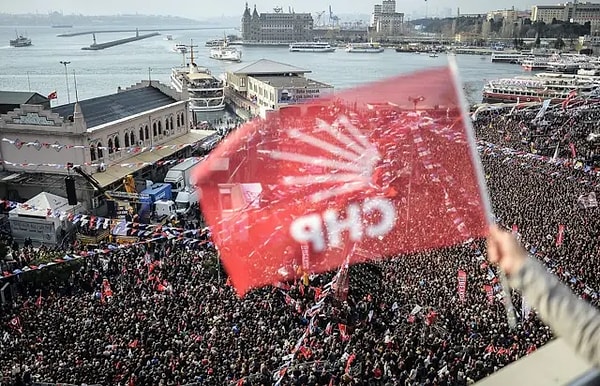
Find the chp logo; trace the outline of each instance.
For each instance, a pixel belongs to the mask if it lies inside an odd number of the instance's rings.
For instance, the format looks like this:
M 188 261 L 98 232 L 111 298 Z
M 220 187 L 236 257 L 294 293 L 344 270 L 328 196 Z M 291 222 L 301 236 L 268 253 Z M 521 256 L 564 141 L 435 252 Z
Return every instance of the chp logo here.
M 293 164 L 291 170 L 321 170 L 321 173 L 302 175 L 286 175 L 281 178 L 280 184 L 290 188 L 303 187 L 310 192 L 307 196 L 308 201 L 318 205 L 324 202 L 337 203 L 344 197 L 358 194 L 360 196 L 378 189 L 374 176 L 377 166 L 381 167 L 382 157 L 376 146 L 344 114 L 330 124 L 321 119 L 316 119 L 316 129 L 311 133 L 291 128 L 287 132 L 288 140 L 295 142 L 304 153 L 295 153 L 277 150 L 269 152 L 269 157 L 274 160 Z M 320 213 L 307 214 L 295 219 L 289 227 L 290 234 L 295 241 L 301 244 L 309 244 L 314 252 L 322 252 L 330 248 L 341 248 L 344 244 L 343 233 L 347 232 L 349 241 L 357 243 L 366 238 L 383 238 L 392 230 L 396 222 L 396 211 L 394 203 L 385 197 L 367 197 L 356 203 L 350 203 L 341 211 L 335 208 L 329 208 Z

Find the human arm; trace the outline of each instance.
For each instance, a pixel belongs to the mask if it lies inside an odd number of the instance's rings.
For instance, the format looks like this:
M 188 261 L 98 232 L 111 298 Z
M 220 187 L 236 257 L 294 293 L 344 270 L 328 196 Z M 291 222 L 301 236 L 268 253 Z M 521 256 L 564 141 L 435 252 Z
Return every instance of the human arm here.
M 496 263 L 504 270 L 508 277 L 510 286 L 521 291 L 527 302 L 536 309 L 541 319 L 552 328 L 554 332 L 574 348 L 578 354 L 595 366 L 600 367 L 600 312 L 588 303 L 578 298 L 569 288 L 559 281 L 557 277 L 548 272 L 545 266 L 534 258 L 529 257 L 513 235 L 501 230 L 496 227 L 492 227 L 488 240 L 488 257 L 491 263 Z

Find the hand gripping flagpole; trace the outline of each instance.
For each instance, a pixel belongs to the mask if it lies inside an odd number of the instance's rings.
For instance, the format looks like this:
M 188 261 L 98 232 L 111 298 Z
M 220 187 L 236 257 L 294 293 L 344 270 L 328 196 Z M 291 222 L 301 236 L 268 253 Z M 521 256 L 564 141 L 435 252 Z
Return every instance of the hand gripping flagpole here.
M 463 120 L 471 158 L 478 182 L 478 186 L 484 211 L 489 226 L 495 223 L 495 216 L 493 215 L 489 198 L 482 166 L 477 150 L 474 134 L 470 119 L 465 109 L 467 102 L 462 91 L 462 84 L 459 76 L 457 63 L 455 57 L 450 56 L 448 59 L 455 89 L 457 90 L 458 101 Z M 505 273 L 499 268 L 499 275 L 503 293 L 504 304 L 506 309 L 508 325 L 513 330 L 516 326 L 516 315 L 510 292 L 510 287 Z

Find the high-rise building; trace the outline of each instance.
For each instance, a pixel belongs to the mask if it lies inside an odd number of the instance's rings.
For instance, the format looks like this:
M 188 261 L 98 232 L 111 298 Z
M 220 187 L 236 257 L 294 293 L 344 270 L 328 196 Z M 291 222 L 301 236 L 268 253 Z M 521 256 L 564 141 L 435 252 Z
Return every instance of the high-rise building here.
M 383 0 L 382 4 L 378 4 L 374 5 L 374 9 L 371 18 L 371 30 L 378 34 L 386 36 L 396 36 L 403 33 L 404 21 L 404 13 L 400 13 L 396 12 L 396 0 Z
M 255 5 L 252 14 L 247 2 L 242 19 L 242 38 L 244 43 L 267 44 L 287 44 L 300 41 L 312 41 L 314 21 L 311 13 L 295 13 L 290 8 L 290 12 L 285 12 L 280 8 L 275 8 L 273 13 L 258 13 Z

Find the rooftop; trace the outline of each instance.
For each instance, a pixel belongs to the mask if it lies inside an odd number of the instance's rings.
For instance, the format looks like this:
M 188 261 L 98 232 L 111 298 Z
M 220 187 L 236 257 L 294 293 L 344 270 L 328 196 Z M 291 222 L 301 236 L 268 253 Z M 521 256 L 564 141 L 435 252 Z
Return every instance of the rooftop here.
M 267 59 L 261 59 L 252 63 L 243 63 L 235 65 L 227 69 L 227 72 L 242 75 L 255 75 L 290 74 L 288 73 L 299 74 L 310 73 L 311 71 L 291 65 L 278 62 Z
M 333 86 L 314 80 L 307 78 L 299 76 L 254 76 L 252 77 L 264 83 L 266 83 L 276 88 L 333 88 Z
M 121 119 L 150 110 L 162 107 L 177 102 L 177 101 L 154 87 L 143 87 L 141 88 L 127 90 L 113 94 L 80 101 L 78 102 L 88 128 L 91 128 Z M 51 111 L 58 114 L 65 119 L 73 114 L 75 103 L 53 107 Z
M 0 91 L 0 105 L 4 104 L 11 105 L 18 105 L 25 104 L 29 101 L 35 96 L 38 96 L 42 98 L 47 100 L 47 98 L 35 92 L 28 92 L 6 91 Z

